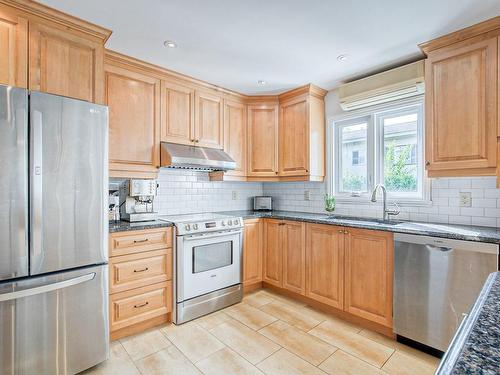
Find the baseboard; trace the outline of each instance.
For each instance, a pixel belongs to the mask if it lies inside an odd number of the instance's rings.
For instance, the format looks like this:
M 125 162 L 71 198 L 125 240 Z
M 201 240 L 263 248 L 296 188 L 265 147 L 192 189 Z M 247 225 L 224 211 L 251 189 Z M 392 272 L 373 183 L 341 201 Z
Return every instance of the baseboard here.
M 151 328 L 164 324 L 171 321 L 171 313 L 162 315 L 152 319 L 123 328 L 113 332 L 111 332 L 110 337 L 110 341 L 112 341 L 139 333 Z
M 246 294 L 251 292 L 262 288 L 262 282 L 260 281 L 258 282 L 256 282 L 247 284 L 243 284 L 243 293 Z

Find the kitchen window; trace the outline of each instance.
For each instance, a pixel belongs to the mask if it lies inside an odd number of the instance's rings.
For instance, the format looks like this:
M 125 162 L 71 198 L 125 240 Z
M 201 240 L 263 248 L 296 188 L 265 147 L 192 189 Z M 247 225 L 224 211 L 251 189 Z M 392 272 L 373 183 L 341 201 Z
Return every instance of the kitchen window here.
M 423 103 L 421 99 L 393 105 L 369 112 L 359 113 L 334 122 L 333 141 L 333 174 L 332 193 L 341 199 L 356 200 L 367 197 L 376 184 L 382 183 L 387 189 L 389 197 L 396 200 L 408 202 L 425 201 L 427 194 L 424 179 L 423 152 Z

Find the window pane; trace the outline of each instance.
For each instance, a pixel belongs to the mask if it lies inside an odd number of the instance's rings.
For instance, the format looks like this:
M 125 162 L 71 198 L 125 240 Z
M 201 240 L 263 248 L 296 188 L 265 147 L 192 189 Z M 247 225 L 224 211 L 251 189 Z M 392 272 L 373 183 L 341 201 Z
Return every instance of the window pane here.
M 418 111 L 413 113 L 397 114 L 393 116 L 387 116 L 383 118 L 384 150 L 384 184 L 389 192 L 403 192 L 414 193 L 418 192 L 419 161 L 418 154 Z
M 367 150 L 367 134 L 368 124 L 364 122 L 357 124 L 342 126 L 339 129 L 340 159 L 339 164 L 341 175 L 339 183 L 339 190 L 342 192 L 367 192 L 367 169 L 365 161 Z

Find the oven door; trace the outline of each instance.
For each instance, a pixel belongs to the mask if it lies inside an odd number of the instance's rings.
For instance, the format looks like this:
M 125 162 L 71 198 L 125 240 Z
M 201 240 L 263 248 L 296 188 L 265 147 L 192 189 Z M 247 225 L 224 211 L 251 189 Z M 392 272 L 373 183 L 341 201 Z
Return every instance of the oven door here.
M 211 292 L 241 283 L 241 245 L 242 231 L 238 230 L 178 237 L 177 242 L 177 303 Z

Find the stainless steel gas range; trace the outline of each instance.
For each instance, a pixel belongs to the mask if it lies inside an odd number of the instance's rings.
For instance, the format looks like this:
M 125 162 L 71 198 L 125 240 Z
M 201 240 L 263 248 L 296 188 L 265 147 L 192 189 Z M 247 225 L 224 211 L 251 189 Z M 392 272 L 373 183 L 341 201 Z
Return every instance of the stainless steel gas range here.
M 180 324 L 236 303 L 242 301 L 242 247 L 243 221 L 241 217 L 235 217 L 219 214 L 192 214 L 190 215 L 168 216 L 159 217 L 160 220 L 173 222 L 176 229 L 176 236 L 174 256 L 174 302 L 173 320 L 175 324 Z

